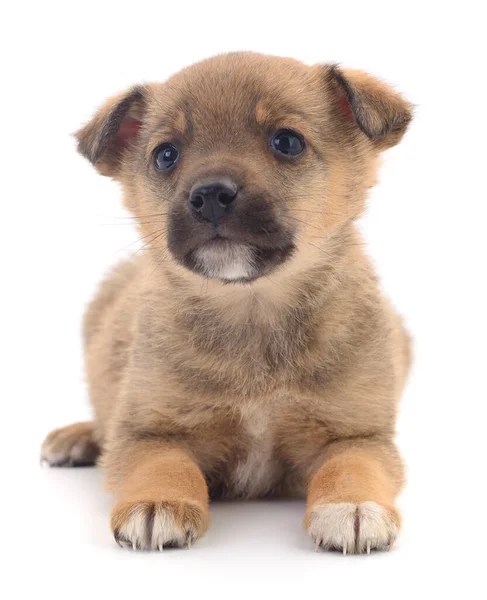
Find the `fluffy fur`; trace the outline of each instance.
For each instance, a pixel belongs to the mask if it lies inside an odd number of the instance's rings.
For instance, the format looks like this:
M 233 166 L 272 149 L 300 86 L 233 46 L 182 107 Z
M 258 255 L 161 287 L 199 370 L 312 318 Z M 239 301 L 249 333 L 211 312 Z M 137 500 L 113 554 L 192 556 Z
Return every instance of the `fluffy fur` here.
M 361 553 L 390 546 L 401 523 L 393 501 L 403 485 L 403 466 L 393 441 L 397 406 L 409 365 L 409 343 L 399 318 L 382 295 L 354 223 L 363 211 L 368 190 L 375 181 L 379 153 L 399 142 L 411 118 L 411 106 L 393 90 L 369 75 L 328 65 L 307 66 L 297 61 L 248 53 L 235 53 L 206 60 L 181 71 L 164 83 L 139 86 L 108 101 L 78 134 L 79 150 L 102 173 L 122 183 L 125 205 L 136 217 L 147 248 L 143 254 L 118 266 L 103 283 L 85 318 L 86 369 L 95 417 L 93 423 L 77 424 L 50 434 L 43 445 L 42 457 L 52 465 L 100 462 L 106 473 L 109 489 L 118 497 L 110 520 L 117 542 L 135 548 L 161 549 L 166 545 L 184 545 L 203 534 L 209 523 L 209 497 L 245 498 L 272 495 L 308 496 L 305 525 L 317 546 Z M 207 177 L 230 177 L 239 187 L 237 207 L 215 232 L 189 214 L 187 198 L 193 183 Z M 304 153 L 292 160 L 271 152 L 270 139 L 281 128 L 296 130 L 307 141 Z M 166 140 L 179 146 L 180 160 L 167 174 L 153 168 L 153 151 Z

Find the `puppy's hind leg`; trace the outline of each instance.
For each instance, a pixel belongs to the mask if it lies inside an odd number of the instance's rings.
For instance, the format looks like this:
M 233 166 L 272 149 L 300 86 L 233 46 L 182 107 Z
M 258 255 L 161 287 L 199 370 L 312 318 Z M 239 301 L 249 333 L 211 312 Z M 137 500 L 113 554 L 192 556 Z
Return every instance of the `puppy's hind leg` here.
M 94 423 L 90 422 L 80 422 L 50 432 L 44 441 L 41 448 L 41 462 L 45 462 L 52 467 L 67 467 L 90 466 L 94 465 L 100 453 L 100 448 L 94 436 Z

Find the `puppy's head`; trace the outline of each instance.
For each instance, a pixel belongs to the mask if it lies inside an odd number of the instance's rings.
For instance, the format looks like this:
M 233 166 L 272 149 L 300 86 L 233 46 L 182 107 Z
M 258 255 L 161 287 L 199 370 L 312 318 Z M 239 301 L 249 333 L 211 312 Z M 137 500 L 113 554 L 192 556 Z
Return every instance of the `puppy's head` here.
M 411 118 L 411 106 L 389 87 L 362 72 L 342 70 L 332 65 L 307 66 L 297 61 L 249 53 L 238 53 L 219 56 L 188 67 L 162 84 L 151 84 L 134 88 L 107 102 L 87 125 L 77 133 L 80 152 L 90 160 L 102 174 L 112 176 L 123 184 L 127 206 L 136 214 L 146 240 L 155 247 L 168 246 L 171 260 L 202 276 L 229 282 L 248 283 L 304 255 L 323 241 L 329 232 L 361 214 L 367 189 L 373 182 L 377 153 L 399 142 Z

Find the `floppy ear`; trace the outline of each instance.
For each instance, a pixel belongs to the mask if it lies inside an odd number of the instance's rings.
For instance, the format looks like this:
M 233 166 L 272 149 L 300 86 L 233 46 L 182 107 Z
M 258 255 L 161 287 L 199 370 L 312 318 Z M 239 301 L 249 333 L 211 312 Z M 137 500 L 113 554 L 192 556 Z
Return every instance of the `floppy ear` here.
M 144 86 L 137 86 L 124 93 L 109 99 L 98 111 L 89 123 L 79 130 L 75 135 L 78 141 L 78 151 L 92 163 L 102 175 L 116 176 L 120 169 L 120 164 L 124 151 L 134 139 L 142 124 L 146 98 Z
M 362 132 L 371 140 L 378 149 L 383 150 L 393 146 L 399 142 L 404 134 L 412 117 L 412 105 L 385 83 L 361 71 L 348 69 L 341 69 L 334 65 L 329 67 L 328 79 L 337 97 L 339 108 L 344 116 L 353 119 Z

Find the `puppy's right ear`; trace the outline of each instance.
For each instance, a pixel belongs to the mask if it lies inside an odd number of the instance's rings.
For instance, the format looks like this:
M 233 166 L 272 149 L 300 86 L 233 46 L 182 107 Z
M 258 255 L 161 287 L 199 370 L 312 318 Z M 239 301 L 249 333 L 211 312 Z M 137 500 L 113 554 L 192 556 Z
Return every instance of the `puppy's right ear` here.
M 137 86 L 124 93 L 111 98 L 102 106 L 89 123 L 79 130 L 75 135 L 78 141 L 78 151 L 90 161 L 102 175 L 116 177 L 120 170 L 123 155 L 128 146 L 134 141 L 142 124 L 146 103 L 146 89 L 141 86 Z

